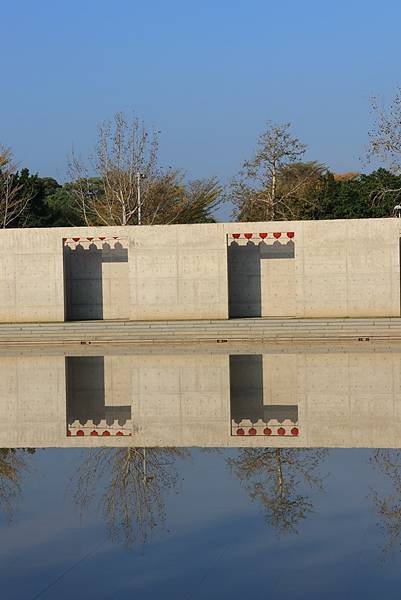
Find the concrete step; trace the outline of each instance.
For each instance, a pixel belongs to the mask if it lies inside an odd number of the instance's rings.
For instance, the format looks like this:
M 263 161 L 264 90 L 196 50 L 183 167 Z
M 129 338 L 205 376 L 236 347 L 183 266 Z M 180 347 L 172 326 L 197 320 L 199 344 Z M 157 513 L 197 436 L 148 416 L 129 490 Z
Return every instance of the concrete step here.
M 34 330 L 67 330 L 71 331 L 94 330 L 105 330 L 110 329 L 114 331 L 119 330 L 123 331 L 134 328 L 138 330 L 161 329 L 168 329 L 172 328 L 179 330 L 188 328 L 197 329 L 207 328 L 208 330 L 226 328 L 231 330 L 240 329 L 290 329 L 294 328 L 313 329 L 329 328 L 342 329 L 358 329 L 366 327 L 401 328 L 401 319 L 391 320 L 366 319 L 347 321 L 339 319 L 310 321 L 302 319 L 281 321 L 271 320 L 273 321 L 262 320 L 256 321 L 245 319 L 240 322 L 236 321 L 184 321 L 130 322 L 109 321 L 101 322 L 95 322 L 87 321 L 70 323 L 6 324 L 0 324 L 0 330 L 5 332 L 13 330 L 21 331 Z
M 292 319 L 237 319 L 229 320 L 133 322 L 125 321 L 91 321 L 54 323 L 0 324 L 0 345 L 72 343 L 82 342 L 87 343 L 115 342 L 134 343 L 175 343 L 193 341 L 256 341 L 260 342 L 303 341 L 343 341 L 367 338 L 373 340 L 388 341 L 401 339 L 401 318 L 327 319 Z

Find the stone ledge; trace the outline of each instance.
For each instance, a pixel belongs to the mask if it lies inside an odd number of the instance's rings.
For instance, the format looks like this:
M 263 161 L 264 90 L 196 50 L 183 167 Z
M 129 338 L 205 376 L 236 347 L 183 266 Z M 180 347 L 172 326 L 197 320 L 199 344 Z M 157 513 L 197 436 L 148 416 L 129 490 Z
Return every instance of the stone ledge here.
M 308 343 L 381 342 L 401 341 L 401 318 L 321 319 L 253 319 L 190 321 L 161 321 L 145 322 L 123 321 L 101 321 L 52 323 L 0 324 L 0 347 L 16 346 L 113 343 L 146 344 L 215 343 L 236 342 L 259 343 L 289 343 L 304 342 Z

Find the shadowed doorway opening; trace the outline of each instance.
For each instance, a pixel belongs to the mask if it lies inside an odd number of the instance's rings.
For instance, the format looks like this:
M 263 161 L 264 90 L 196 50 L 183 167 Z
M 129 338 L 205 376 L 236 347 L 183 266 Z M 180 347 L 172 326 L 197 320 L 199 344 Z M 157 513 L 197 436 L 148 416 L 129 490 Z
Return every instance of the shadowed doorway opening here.
M 69 356 L 65 358 L 67 430 L 69 435 L 131 435 L 132 430 L 131 415 L 131 396 L 126 397 L 126 404 L 120 404 L 119 386 L 122 382 L 116 381 L 112 386 L 112 364 L 106 361 L 104 356 Z
M 76 237 L 63 239 L 64 277 L 64 295 L 65 321 L 84 320 L 129 319 L 129 285 L 128 244 L 127 240 L 116 237 L 111 238 L 103 237 Z
M 263 317 L 274 316 L 295 316 L 295 255 L 294 232 L 281 232 L 265 233 L 241 233 L 228 235 L 227 257 L 228 283 L 229 318 Z

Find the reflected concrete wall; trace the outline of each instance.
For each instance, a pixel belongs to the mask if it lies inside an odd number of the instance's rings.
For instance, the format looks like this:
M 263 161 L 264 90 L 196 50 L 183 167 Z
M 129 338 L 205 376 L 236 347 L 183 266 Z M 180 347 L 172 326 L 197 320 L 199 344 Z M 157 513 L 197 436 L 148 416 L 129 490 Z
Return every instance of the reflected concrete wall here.
M 296 380 L 296 365 L 291 355 L 287 355 L 284 362 L 281 356 L 267 355 L 238 354 L 230 356 L 230 396 L 231 418 L 235 423 L 239 423 L 243 420 L 250 420 L 253 424 L 260 420 L 267 424 L 271 420 L 275 420 L 281 423 L 286 420 L 291 421 L 294 425 L 298 423 L 298 409 L 295 392 Z
M 64 357 L 13 356 L 15 357 L 0 357 L 0 447 L 35 447 L 64 445 L 63 440 L 66 435 L 66 399 Z
M 258 355 L 247 361 L 241 354 L 233 359 L 230 384 L 230 357 L 226 354 L 105 356 L 104 360 L 103 381 L 97 367 L 84 377 L 73 382 L 75 409 L 94 408 L 88 400 L 92 394 L 108 408 L 128 407 L 132 412 L 131 436 L 118 438 L 67 437 L 67 409 L 71 391 L 66 390 L 65 357 L 14 356 L 0 358 L 0 447 L 83 446 L 123 446 L 312 447 L 401 447 L 401 353 L 389 352 L 361 353 L 350 352 L 323 354 L 302 352 Z M 281 418 L 288 418 L 288 406 L 297 406 L 298 434 L 292 437 L 249 435 L 247 430 L 242 436 L 232 435 L 230 401 L 236 403 L 237 416 L 255 420 L 260 417 L 261 400 L 264 419 L 277 417 L 277 409 L 282 410 Z M 251 362 L 254 366 L 245 376 Z
M 66 357 L 66 391 L 67 427 L 70 432 L 76 420 L 75 429 L 79 430 L 86 427 L 88 420 L 99 426 L 103 420 L 104 430 L 115 424 L 118 428 L 126 426 L 128 421 L 131 426 L 131 410 L 132 394 L 129 373 L 124 371 L 124 359 L 117 362 L 113 357 L 95 356 L 74 356 Z
M 129 262 L 118 265 L 102 262 L 102 304 L 103 318 L 128 318 L 134 320 L 194 319 L 228 319 L 228 292 L 230 287 L 232 315 L 252 316 L 259 312 L 264 316 L 343 317 L 400 316 L 400 219 L 386 219 L 185 225 L 141 227 L 30 229 L 0 231 L 0 322 L 64 321 L 63 238 L 118 237 L 127 239 Z M 256 264 L 249 265 L 249 256 L 239 259 L 231 271 L 239 277 L 228 283 L 228 256 L 227 235 L 249 232 L 294 232 L 295 258 L 260 258 L 260 276 Z M 81 285 L 76 286 L 71 278 L 72 304 L 67 307 L 77 318 L 86 317 L 91 305 L 95 314 L 100 315 L 100 306 L 96 299 L 96 284 L 91 293 Z M 104 283 L 112 280 L 117 268 L 123 270 L 117 278 L 123 287 Z
M 146 444 L 146 440 L 150 439 L 158 446 L 169 445 L 192 446 L 200 439 L 204 440 L 206 446 L 219 446 L 222 439 L 228 439 L 230 432 L 229 382 L 228 355 L 199 355 L 152 356 L 133 357 L 134 396 L 137 400 L 136 418 L 134 424 L 137 439 Z M 173 438 L 177 443 L 172 444 Z
M 191 446 L 202 440 L 208 446 L 218 446 L 230 436 L 230 415 L 228 355 L 176 355 L 172 357 L 165 355 L 144 356 L 66 357 L 0 357 L 0 447 L 93 446 L 137 445 L 142 446 Z M 100 421 L 101 417 L 123 419 L 125 426 L 128 413 L 131 418 L 129 425 L 132 435 L 120 437 L 115 436 L 94 438 L 87 431 L 85 436 L 66 436 L 73 419 Z

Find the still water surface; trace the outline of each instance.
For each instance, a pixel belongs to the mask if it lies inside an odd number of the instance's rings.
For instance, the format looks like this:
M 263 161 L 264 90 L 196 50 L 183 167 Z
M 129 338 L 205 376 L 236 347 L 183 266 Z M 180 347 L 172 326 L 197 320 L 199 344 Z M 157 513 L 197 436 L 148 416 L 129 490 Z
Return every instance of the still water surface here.
M 1 453 L 0 472 L 1 527 L 0 564 L 1 598 L 12 600 L 91 598 L 192 599 L 275 598 L 319 599 L 399 597 L 401 552 L 401 455 L 399 450 L 311 449 L 224 449 L 219 451 L 159 449 L 143 451 L 127 448 L 37 449 L 33 454 L 19 450 Z
M 0 600 L 101 599 L 129 598 L 152 599 L 278 599 L 398 598 L 401 579 L 401 449 L 385 450 L 386 446 L 401 447 L 401 351 L 354 352 L 286 348 L 196 354 L 177 349 L 175 354 L 136 353 L 110 348 L 94 356 L 83 351 L 41 354 L 33 350 L 0 355 L 0 433 L 11 447 L 0 450 Z M 280 423 L 296 424 L 296 435 L 274 435 Z M 127 435 L 113 438 L 113 425 Z M 78 438 L 78 430 L 88 426 L 88 435 Z M 265 436 L 266 422 L 273 431 Z M 221 449 L 201 448 L 215 444 Z

